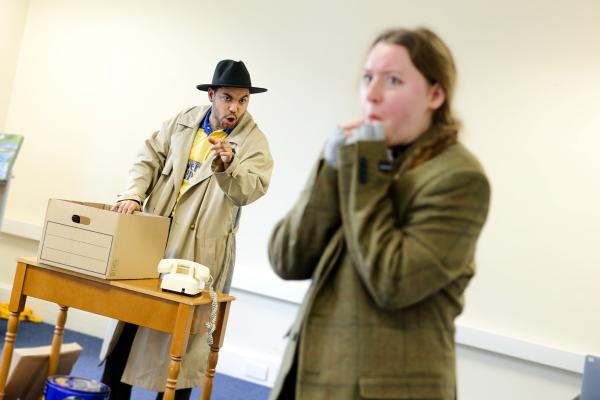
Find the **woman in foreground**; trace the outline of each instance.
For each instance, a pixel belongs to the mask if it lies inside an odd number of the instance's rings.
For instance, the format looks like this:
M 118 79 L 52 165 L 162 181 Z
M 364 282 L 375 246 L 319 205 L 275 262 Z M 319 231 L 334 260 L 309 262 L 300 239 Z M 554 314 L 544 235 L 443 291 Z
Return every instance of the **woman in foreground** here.
M 463 293 L 474 272 L 474 257 L 477 240 L 487 216 L 490 194 L 489 184 L 477 159 L 457 140 L 458 126 L 451 109 L 456 73 L 451 53 L 439 37 L 429 30 L 421 28 L 414 30 L 397 29 L 384 32 L 374 41 L 365 61 L 360 96 L 362 118 L 341 127 L 328 141 L 299 200 L 274 229 L 269 248 L 269 256 L 275 272 L 284 279 L 313 279 L 290 335 L 290 340 L 271 399 L 333 400 L 364 399 L 456 399 L 454 321 L 463 309 Z

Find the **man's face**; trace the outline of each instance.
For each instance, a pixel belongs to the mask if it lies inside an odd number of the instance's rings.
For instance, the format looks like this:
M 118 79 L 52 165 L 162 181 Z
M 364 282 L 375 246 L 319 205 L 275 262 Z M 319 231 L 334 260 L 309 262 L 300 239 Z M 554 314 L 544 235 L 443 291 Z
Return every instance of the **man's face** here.
M 208 93 L 209 99 L 212 104 L 212 110 L 210 118 L 210 122 L 212 130 L 230 129 L 234 128 L 245 112 L 248 106 L 249 98 L 249 89 L 245 88 L 225 87 L 215 89 L 209 88 Z

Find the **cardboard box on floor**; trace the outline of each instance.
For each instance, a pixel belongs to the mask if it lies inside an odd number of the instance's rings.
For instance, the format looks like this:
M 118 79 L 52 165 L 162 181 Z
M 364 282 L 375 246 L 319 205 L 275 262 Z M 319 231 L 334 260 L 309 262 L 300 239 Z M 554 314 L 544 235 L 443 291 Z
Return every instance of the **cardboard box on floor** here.
M 64 200 L 50 199 L 48 205 L 41 239 L 38 251 L 38 262 L 105 279 L 129 279 L 158 278 L 157 268 L 159 261 L 163 258 L 167 240 L 170 222 L 168 218 L 143 213 L 123 214 L 110 211 L 111 205 Z
M 23 348 L 15 348 L 12 360 L 10 365 L 8 377 L 5 389 L 5 399 L 33 400 L 39 400 L 43 394 L 45 385 L 48 377 L 49 361 L 51 350 L 51 345 L 46 346 Z M 82 347 L 78 344 L 74 342 L 61 345 L 59 360 L 56 372 L 57 375 L 69 374 L 82 351 Z

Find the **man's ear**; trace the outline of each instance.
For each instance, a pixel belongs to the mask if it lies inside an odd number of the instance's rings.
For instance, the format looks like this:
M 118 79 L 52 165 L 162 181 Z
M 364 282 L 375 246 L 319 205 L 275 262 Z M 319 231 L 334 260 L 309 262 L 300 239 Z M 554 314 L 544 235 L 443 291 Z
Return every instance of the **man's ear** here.
M 215 90 L 214 89 L 209 87 L 207 93 L 208 91 L 208 97 L 210 102 L 212 103 L 214 99 L 215 94 Z
M 445 92 L 443 88 L 437 83 L 436 83 L 429 88 L 429 106 L 432 111 L 437 110 L 444 102 L 446 98 Z

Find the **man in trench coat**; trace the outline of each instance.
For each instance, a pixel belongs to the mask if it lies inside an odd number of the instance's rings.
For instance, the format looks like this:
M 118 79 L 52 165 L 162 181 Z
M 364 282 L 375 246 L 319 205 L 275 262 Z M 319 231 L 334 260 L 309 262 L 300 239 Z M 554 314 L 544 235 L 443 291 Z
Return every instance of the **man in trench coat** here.
M 242 61 L 223 60 L 217 64 L 211 84 L 197 85 L 198 90 L 207 91 L 211 105 L 194 107 L 185 110 L 163 124 L 162 128 L 147 139 L 130 173 L 128 189 L 120 194 L 114 211 L 131 213 L 143 207 L 143 211 L 172 218 L 165 258 L 182 258 L 198 262 L 209 267 L 216 291 L 228 292 L 231 284 L 235 253 L 235 234 L 238 229 L 241 207 L 258 199 L 266 193 L 270 180 L 273 163 L 266 138 L 247 111 L 250 94 L 264 92 L 268 89 L 252 87 L 249 73 Z M 100 356 L 106 363 L 103 379 L 112 389 L 111 399 L 126 399 L 130 397 L 131 385 L 158 392 L 164 391 L 168 370 L 170 335 L 120 322 L 111 328 L 103 344 Z M 177 382 L 176 399 L 188 399 L 192 387 L 202 386 L 209 350 L 204 333 L 191 337 Z

